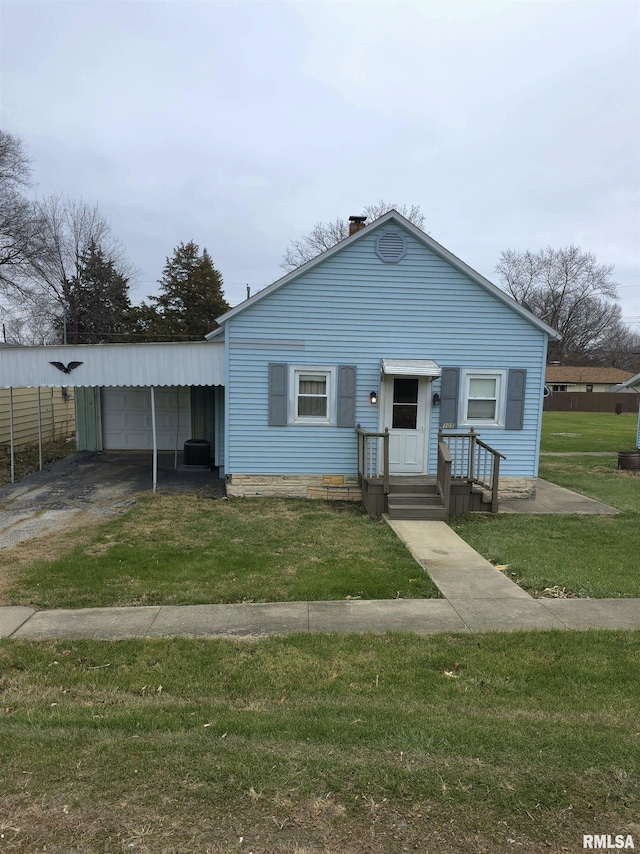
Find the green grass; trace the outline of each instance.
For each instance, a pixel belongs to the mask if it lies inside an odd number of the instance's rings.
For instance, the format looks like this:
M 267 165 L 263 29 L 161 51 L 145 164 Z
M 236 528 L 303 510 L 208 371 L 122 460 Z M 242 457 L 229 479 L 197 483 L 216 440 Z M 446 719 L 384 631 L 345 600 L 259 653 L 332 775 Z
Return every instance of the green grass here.
M 596 452 L 616 452 L 634 449 L 636 445 L 638 414 L 625 413 L 618 416 L 608 413 L 562 412 L 544 412 L 543 417 L 541 447 L 542 452 L 571 452 L 575 453 Z
M 90 607 L 116 605 L 181 604 L 323 600 L 354 598 L 373 599 L 438 597 L 437 587 L 384 522 L 370 520 L 358 504 L 298 500 L 256 499 L 216 500 L 191 494 L 175 494 L 142 499 L 127 515 L 80 534 L 77 544 L 62 556 L 36 559 L 17 567 L 11 555 L 5 556 L 5 570 L 9 577 L 5 601 L 15 604 L 31 604 L 40 607 Z M 41 542 L 30 547 L 46 551 Z
M 640 597 L 640 475 L 617 470 L 615 457 L 545 457 L 539 469 L 541 477 L 606 503 L 623 511 L 619 516 L 527 516 L 523 515 L 469 516 L 452 521 L 452 526 L 472 547 L 496 564 L 508 566 L 507 575 L 534 594 L 556 586 L 573 595 L 599 598 L 618 597 Z
M 638 729 L 640 633 L 554 632 L 420 638 L 405 635 L 301 636 L 261 641 L 0 642 L 0 814 L 1 850 L 63 852 L 211 852 L 383 854 L 412 850 L 431 852 L 579 851 L 584 832 L 638 833 L 637 804 L 640 797 Z

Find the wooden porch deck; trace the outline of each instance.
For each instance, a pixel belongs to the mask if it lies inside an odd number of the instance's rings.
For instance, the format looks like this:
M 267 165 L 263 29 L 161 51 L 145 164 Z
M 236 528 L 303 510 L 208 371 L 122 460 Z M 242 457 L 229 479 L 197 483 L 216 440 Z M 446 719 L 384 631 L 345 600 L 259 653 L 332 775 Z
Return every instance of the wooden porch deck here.
M 497 512 L 497 495 L 500 454 L 478 439 L 475 433 L 439 435 L 437 476 L 424 474 L 416 475 L 395 475 L 389 473 L 389 433 L 369 433 L 358 428 L 359 446 L 359 480 L 362 490 L 362 501 L 369 515 L 377 517 L 385 513 L 396 519 L 448 520 L 449 516 L 473 512 Z M 382 474 L 374 474 L 376 464 L 368 441 L 383 439 Z

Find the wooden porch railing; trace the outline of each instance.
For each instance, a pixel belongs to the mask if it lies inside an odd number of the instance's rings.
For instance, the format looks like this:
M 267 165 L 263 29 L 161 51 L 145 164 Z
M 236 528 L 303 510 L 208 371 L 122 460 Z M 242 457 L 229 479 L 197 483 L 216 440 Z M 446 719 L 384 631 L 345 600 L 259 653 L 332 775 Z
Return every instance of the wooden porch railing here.
M 498 509 L 498 488 L 500 460 L 507 458 L 479 439 L 473 428 L 467 433 L 444 433 L 440 430 L 438 436 L 438 444 L 442 442 L 448 446 L 451 457 L 451 477 L 457 479 L 463 479 L 481 486 L 489 491 L 491 495 L 491 512 L 496 513 Z
M 477 484 L 491 493 L 491 512 L 498 512 L 498 489 L 500 460 L 507 458 L 480 440 L 473 428 L 467 433 L 443 433 L 441 429 L 438 434 L 437 490 L 442 500 L 448 519 L 451 505 L 451 482 L 464 481 L 470 484 Z M 389 443 L 390 435 L 388 429 L 383 432 L 370 432 L 361 428 L 359 423 L 356 428 L 358 446 L 358 483 L 362 486 L 364 481 L 382 481 L 382 492 L 386 495 L 390 493 L 389 478 Z M 377 491 L 381 490 L 378 484 Z
M 378 440 L 383 439 L 382 456 L 382 468 L 383 490 L 385 494 L 389 494 L 389 432 L 387 427 L 384 432 L 370 432 L 362 429 L 358 423 L 356 430 L 358 441 L 358 480 L 361 485 L 363 477 L 369 479 L 379 477 L 378 470 Z
M 451 479 L 452 457 L 447 443 L 443 441 L 439 438 L 438 445 L 437 486 L 438 493 L 442 499 L 447 521 L 449 517 L 450 507 Z

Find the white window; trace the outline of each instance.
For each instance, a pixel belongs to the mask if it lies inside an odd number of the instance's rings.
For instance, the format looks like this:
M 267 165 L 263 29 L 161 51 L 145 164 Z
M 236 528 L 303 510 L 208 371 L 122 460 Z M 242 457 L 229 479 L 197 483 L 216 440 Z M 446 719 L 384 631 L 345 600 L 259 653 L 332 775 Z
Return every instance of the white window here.
M 461 409 L 459 423 L 466 426 L 504 426 L 504 406 L 506 383 L 506 371 L 476 371 L 469 370 L 463 371 L 462 382 Z
M 315 425 L 322 424 L 333 424 L 335 420 L 335 408 L 334 404 L 335 388 L 335 368 L 318 368 L 311 366 L 291 366 L 291 381 L 292 397 L 290 401 L 290 423 Z

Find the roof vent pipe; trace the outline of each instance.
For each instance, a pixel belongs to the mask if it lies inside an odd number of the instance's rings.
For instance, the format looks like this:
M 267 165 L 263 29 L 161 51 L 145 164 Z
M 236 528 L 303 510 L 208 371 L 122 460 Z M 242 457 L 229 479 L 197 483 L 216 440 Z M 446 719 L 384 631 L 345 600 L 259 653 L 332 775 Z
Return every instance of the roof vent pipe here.
M 355 233 L 365 227 L 366 223 L 367 216 L 355 216 L 353 215 L 349 217 L 349 237 Z

